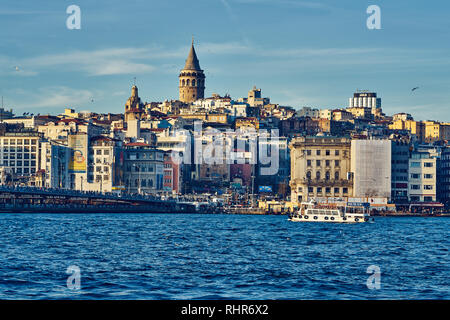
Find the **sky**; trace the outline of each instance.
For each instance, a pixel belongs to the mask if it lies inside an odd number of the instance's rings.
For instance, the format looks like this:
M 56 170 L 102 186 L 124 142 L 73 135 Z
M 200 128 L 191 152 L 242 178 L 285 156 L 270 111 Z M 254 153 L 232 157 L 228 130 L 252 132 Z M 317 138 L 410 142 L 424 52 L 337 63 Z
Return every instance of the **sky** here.
M 349 99 L 357 89 L 375 91 L 382 100 L 383 111 L 389 115 L 401 112 L 411 113 L 417 120 L 450 121 L 450 2 L 442 0 L 427 1 L 411 0 L 320 0 L 160 0 L 83 0 L 33 1 L 1 0 L 0 7 L 0 91 L 5 107 L 20 116 L 23 112 L 60 114 L 67 107 L 106 113 L 122 113 L 135 78 L 142 101 L 161 101 L 178 98 L 178 74 L 184 65 L 193 35 L 200 64 L 206 75 L 206 96 L 229 93 L 232 98 L 246 97 L 253 85 L 261 88 L 264 97 L 270 97 L 272 102 L 298 109 L 304 106 L 323 108 L 347 107 Z M 66 8 L 77 4 L 81 10 L 81 30 L 68 30 Z M 369 5 L 378 5 L 381 10 L 381 30 L 368 30 L 366 21 L 370 15 L 366 11 Z

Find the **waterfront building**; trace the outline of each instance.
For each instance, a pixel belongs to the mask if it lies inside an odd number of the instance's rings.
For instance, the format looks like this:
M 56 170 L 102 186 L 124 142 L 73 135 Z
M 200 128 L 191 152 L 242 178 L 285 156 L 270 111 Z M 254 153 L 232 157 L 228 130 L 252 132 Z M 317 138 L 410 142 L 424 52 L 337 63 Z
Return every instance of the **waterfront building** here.
M 350 139 L 342 137 L 301 137 L 293 139 L 290 145 L 291 175 L 290 185 L 291 189 L 291 201 L 298 202 L 306 201 L 311 198 L 322 197 L 338 197 L 351 196 L 353 193 L 353 181 L 350 173 L 350 151 L 351 143 Z
M 70 184 L 69 170 L 68 166 L 70 157 L 70 149 L 65 145 L 55 141 L 41 141 L 41 152 L 40 169 L 42 177 L 42 182 L 41 187 L 49 188 L 70 189 Z
M 181 193 L 182 185 L 181 186 L 182 180 L 182 172 L 181 167 L 182 169 L 183 164 L 177 162 L 172 156 L 172 152 L 164 152 L 164 162 L 163 185 L 163 190 L 166 192 L 177 194 Z
M 32 131 L 26 131 L 22 130 L 15 132 L 5 132 L 0 138 L 0 159 L 2 166 L 6 168 L 18 179 L 24 179 L 36 173 L 40 165 L 40 144 L 42 140 L 42 134 Z
M 354 178 L 353 183 L 354 197 L 381 197 L 391 199 L 391 140 L 359 140 L 355 139 L 351 141 L 351 170 Z
M 274 193 L 284 197 L 288 196 L 287 191 L 288 191 L 290 171 L 290 153 L 288 139 L 285 137 L 279 137 L 275 140 L 271 140 L 268 135 L 266 139 L 262 140 L 260 134 L 258 141 L 259 154 L 263 154 L 266 153 L 271 160 L 269 164 L 263 164 L 260 160 L 257 166 L 256 186 L 259 188 L 261 186 L 265 187 L 270 186 L 273 192 Z M 265 170 L 267 172 L 272 171 L 271 174 L 264 174 Z M 265 151 L 260 151 L 262 147 Z M 275 170 L 269 169 L 270 168 L 277 169 Z
M 184 67 L 181 71 L 179 77 L 179 101 L 186 103 L 191 103 L 199 99 L 204 99 L 205 83 L 205 76 L 203 71 L 200 67 L 199 61 L 196 54 L 193 40 L 190 51 Z
M 409 160 L 409 189 L 408 196 L 410 202 L 435 202 L 437 199 L 437 160 L 439 156 L 439 151 L 435 148 L 429 148 L 424 146 L 420 146 L 411 152 L 411 157 Z
M 163 190 L 164 162 L 164 151 L 152 147 L 145 143 L 139 142 L 135 142 L 125 145 L 124 156 L 124 178 L 126 191 L 130 193 L 149 194 L 155 194 Z
M 437 195 L 438 201 L 442 202 L 448 207 L 450 204 L 450 147 L 448 146 L 442 150 L 441 154 L 440 161 L 438 161 L 437 182 Z
M 392 180 L 391 193 L 392 201 L 396 203 L 404 204 L 408 202 L 409 161 L 410 157 L 411 145 L 408 139 L 398 139 L 394 137 L 392 138 L 391 165 L 391 174 Z
M 87 183 L 84 190 L 103 192 L 120 192 L 125 190 L 123 175 L 123 146 L 122 141 L 103 136 L 97 136 L 90 139 L 88 157 L 88 172 Z

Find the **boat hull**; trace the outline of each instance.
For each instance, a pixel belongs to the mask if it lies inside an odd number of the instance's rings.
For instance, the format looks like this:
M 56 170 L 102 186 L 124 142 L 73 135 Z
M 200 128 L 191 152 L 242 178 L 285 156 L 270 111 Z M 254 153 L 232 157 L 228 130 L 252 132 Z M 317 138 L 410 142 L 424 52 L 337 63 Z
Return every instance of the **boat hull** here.
M 327 216 L 315 215 L 317 216 L 309 215 L 299 215 L 301 216 L 296 216 L 289 218 L 289 221 L 296 222 L 314 222 L 337 223 L 362 223 L 367 222 L 371 219 L 367 216 L 363 217 L 358 217 L 348 216 L 344 217 L 340 216 Z

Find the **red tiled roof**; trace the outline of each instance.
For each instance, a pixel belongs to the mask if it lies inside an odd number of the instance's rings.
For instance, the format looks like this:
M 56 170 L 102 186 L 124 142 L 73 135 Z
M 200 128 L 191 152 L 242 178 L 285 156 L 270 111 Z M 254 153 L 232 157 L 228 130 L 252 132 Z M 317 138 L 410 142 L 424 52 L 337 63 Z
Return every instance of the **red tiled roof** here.
M 133 142 L 135 143 L 129 143 L 125 145 L 128 147 L 149 147 L 150 145 L 146 143 L 138 142 Z

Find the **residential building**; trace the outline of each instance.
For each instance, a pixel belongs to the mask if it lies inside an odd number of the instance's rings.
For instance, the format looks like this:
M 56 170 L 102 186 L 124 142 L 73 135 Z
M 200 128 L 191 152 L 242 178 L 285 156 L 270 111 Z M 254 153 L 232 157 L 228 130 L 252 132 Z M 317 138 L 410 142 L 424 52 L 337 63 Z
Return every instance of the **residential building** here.
M 409 161 L 409 189 L 408 196 L 410 202 L 435 202 L 437 199 L 437 159 L 439 156 L 438 150 L 434 148 L 431 149 L 418 147 L 411 153 L 411 157 Z

